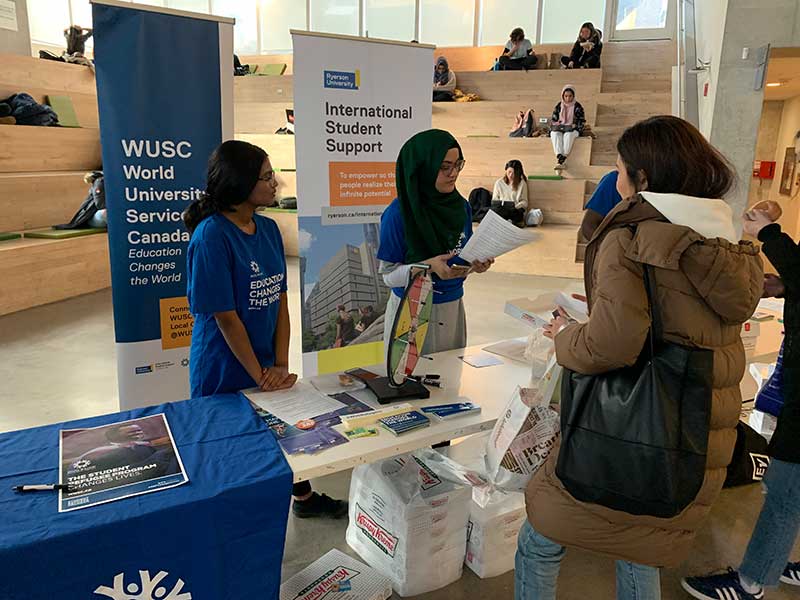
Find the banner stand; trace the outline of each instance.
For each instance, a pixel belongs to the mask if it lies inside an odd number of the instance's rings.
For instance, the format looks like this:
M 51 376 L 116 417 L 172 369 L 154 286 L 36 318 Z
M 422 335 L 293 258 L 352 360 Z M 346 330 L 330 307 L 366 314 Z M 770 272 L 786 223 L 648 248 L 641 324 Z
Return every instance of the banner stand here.
M 92 2 L 95 59 L 103 166 L 106 192 L 120 406 L 122 410 L 189 398 L 189 351 L 193 323 L 186 297 L 186 253 L 190 236 L 180 217 L 191 201 L 199 198 L 204 190 L 208 157 L 222 141 L 233 138 L 233 19 L 108 0 Z
M 303 373 L 304 377 L 384 362 L 384 313 L 390 292 L 378 270 L 377 252 L 380 241 L 380 222 L 383 211 L 396 197 L 395 162 L 400 149 L 409 137 L 431 127 L 433 54 L 435 46 L 293 30 L 295 129 L 303 343 Z

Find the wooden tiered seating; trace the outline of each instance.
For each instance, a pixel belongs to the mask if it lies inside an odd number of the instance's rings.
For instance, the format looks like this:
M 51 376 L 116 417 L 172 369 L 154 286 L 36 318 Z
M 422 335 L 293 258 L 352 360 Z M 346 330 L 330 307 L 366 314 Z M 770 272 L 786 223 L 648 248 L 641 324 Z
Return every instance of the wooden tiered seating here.
M 88 68 L 15 55 L 0 55 L 3 66 L 0 76 L 0 99 L 24 91 L 43 103 L 50 94 L 70 96 L 81 128 L 38 127 L 15 125 L 0 125 L 0 230 L 24 233 L 69 221 L 85 197 L 88 189 L 83 180 L 84 173 L 101 167 L 100 145 L 94 75 Z M 106 288 L 110 285 L 110 275 L 107 237 L 102 234 L 72 239 L 50 240 L 25 238 L 0 243 L 0 315 Z
M 674 59 L 674 42 L 609 42 L 604 45 L 602 70 L 537 70 L 529 72 L 488 72 L 502 47 L 462 48 L 438 48 L 434 56 L 445 55 L 457 75 L 459 89 L 479 94 L 481 101 L 473 103 L 437 103 L 433 105 L 433 126 L 451 131 L 461 143 L 467 162 L 459 180 L 459 188 L 465 196 L 475 187 L 492 188 L 506 161 L 515 158 L 522 161 L 529 175 L 553 174 L 554 159 L 550 138 L 507 138 L 516 111 L 533 108 L 537 118 L 550 116 L 564 84 L 573 83 L 597 139 L 579 138 L 559 181 L 533 179 L 528 182 L 531 206 L 541 208 L 545 215 L 545 224 L 537 230 L 538 241 L 499 260 L 496 266 L 499 271 L 582 277 L 582 266 L 576 260 L 582 249 L 576 243 L 584 206 L 596 182 L 615 166 L 617 140 L 624 129 L 646 116 L 668 113 L 670 109 L 670 69 Z M 239 77 L 235 79 L 236 136 L 264 147 L 270 154 L 274 166 L 280 169 L 294 169 L 293 136 L 274 135 L 274 131 L 285 125 L 285 109 L 293 106 L 293 85 L 291 56 L 274 57 L 244 57 L 243 62 L 286 62 L 288 75 L 277 77 Z M 570 53 L 571 43 L 534 47 L 540 57 Z M 296 176 L 290 172 L 279 172 L 283 195 L 296 195 Z

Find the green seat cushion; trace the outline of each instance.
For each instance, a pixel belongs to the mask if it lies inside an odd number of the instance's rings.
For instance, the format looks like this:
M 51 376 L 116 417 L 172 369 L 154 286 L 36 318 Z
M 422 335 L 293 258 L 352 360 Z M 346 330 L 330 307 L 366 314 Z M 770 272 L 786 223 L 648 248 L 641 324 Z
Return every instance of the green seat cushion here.
M 24 236 L 27 238 L 44 239 L 65 239 L 86 236 L 95 234 L 106 233 L 108 229 L 102 228 L 88 228 L 84 229 L 60 230 L 55 229 L 25 232 Z
M 60 127 L 80 128 L 80 124 L 76 115 L 72 100 L 69 96 L 63 95 L 47 95 L 49 106 L 57 113 Z
M 22 236 L 21 234 L 13 232 L 0 232 L 0 241 L 7 241 L 21 238 Z

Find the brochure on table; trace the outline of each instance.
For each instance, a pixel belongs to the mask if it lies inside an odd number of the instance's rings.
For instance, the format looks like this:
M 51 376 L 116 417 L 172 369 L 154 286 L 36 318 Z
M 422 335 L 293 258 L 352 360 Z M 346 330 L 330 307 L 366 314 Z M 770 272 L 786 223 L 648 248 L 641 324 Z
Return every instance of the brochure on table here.
M 160 491 L 186 483 L 188 479 L 168 424 L 165 415 L 161 414 L 85 429 L 60 430 L 60 483 L 68 485 L 68 491 L 59 491 L 59 512 L 72 511 L 137 495 Z

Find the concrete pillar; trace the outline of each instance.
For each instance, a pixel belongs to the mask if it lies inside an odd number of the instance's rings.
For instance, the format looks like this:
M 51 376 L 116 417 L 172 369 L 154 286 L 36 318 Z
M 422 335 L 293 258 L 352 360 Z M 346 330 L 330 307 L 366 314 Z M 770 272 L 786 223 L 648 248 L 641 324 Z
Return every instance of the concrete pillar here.
M 736 214 L 743 212 L 747 205 L 753 163 L 764 93 L 753 89 L 756 71 L 756 48 L 768 44 L 777 47 L 800 46 L 800 0 L 729 0 L 724 22 L 724 32 L 712 121 L 710 140 L 735 166 L 740 182 L 727 199 Z M 749 59 L 742 60 L 742 50 L 746 47 L 751 49 Z

